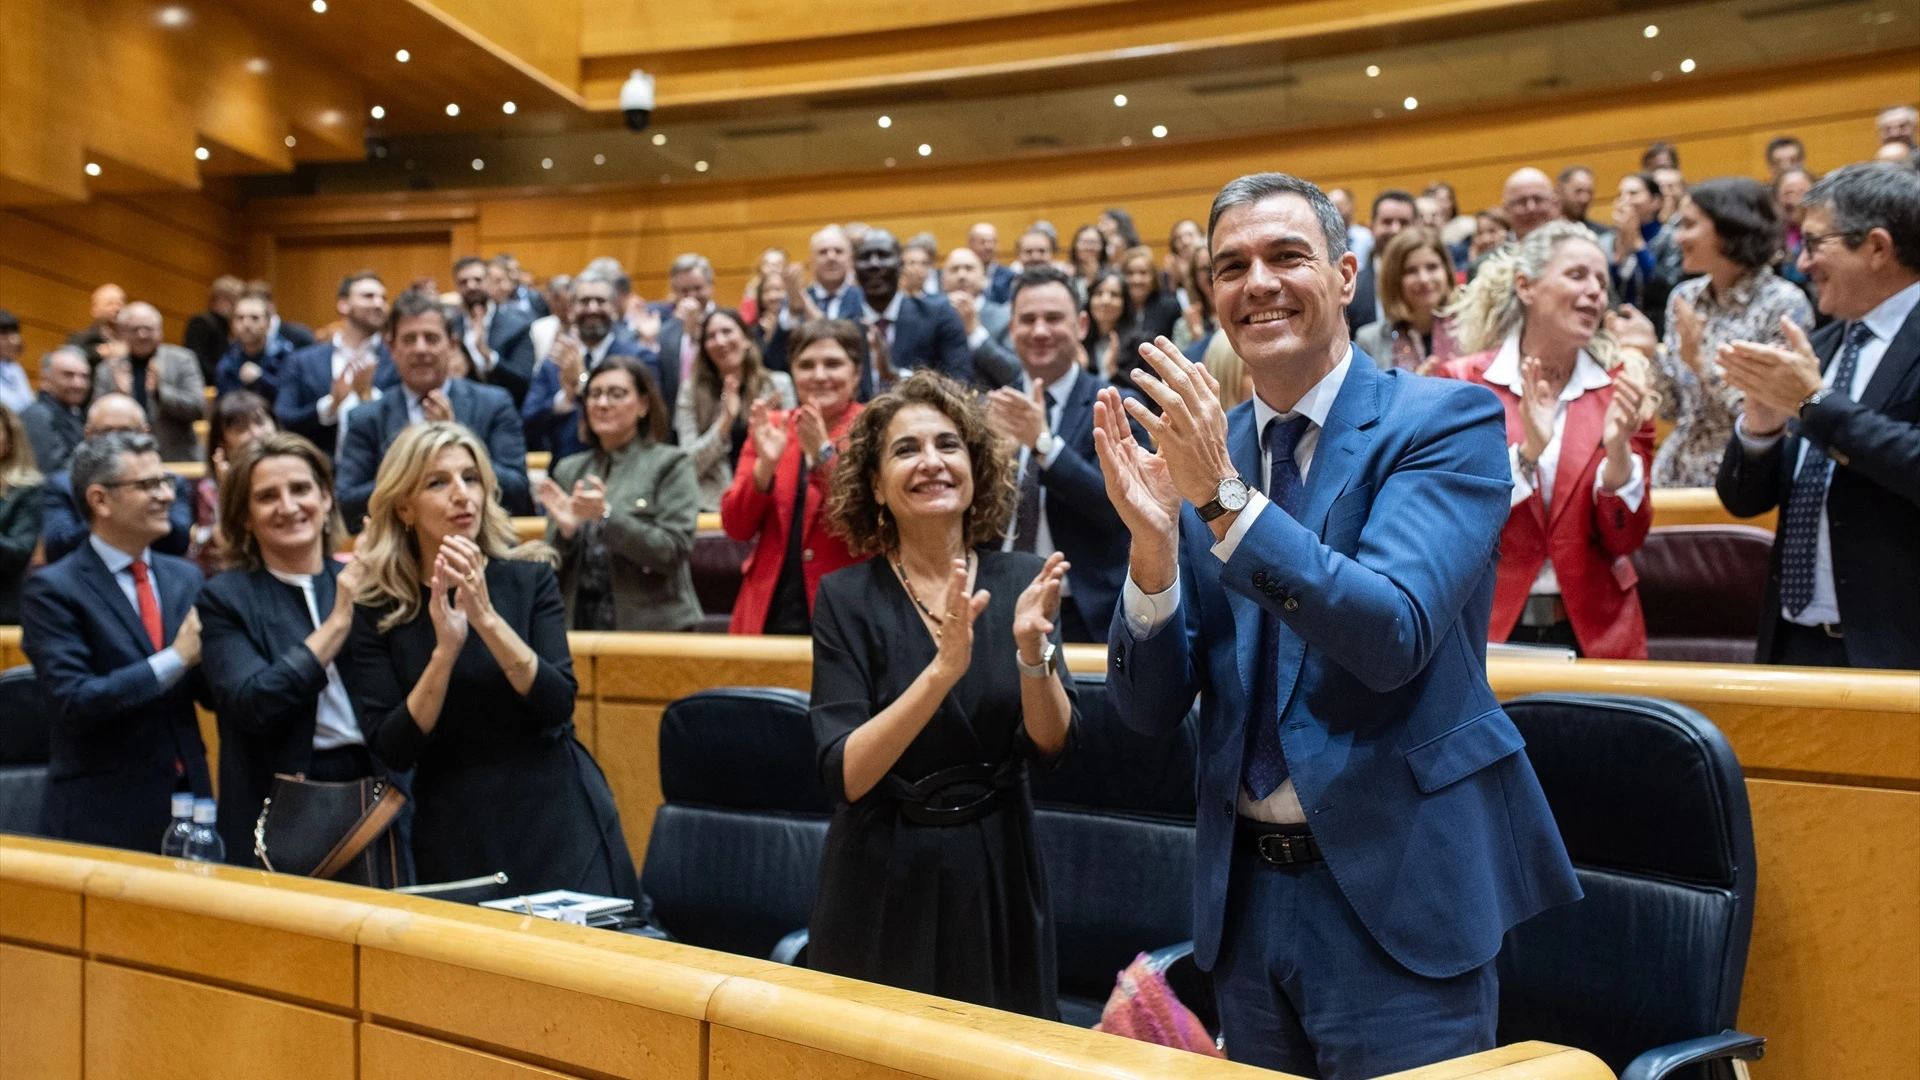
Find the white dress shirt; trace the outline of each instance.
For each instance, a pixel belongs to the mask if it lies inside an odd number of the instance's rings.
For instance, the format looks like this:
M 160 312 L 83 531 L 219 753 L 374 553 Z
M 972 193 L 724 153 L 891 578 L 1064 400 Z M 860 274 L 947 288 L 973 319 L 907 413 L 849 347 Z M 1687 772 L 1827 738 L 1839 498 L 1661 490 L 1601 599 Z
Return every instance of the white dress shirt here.
M 364 401 L 378 400 L 381 395 L 380 388 L 376 385 L 371 388 L 367 398 L 363 399 L 352 389 L 336 408 L 330 393 L 322 395 L 316 403 L 316 416 L 321 425 L 336 425 L 336 457 L 340 448 L 344 447 L 348 416 L 353 409 Z M 382 338 L 377 334 L 369 337 L 358 349 L 347 347 L 343 334 L 337 333 L 332 337 L 331 375 L 336 381 L 350 364 L 364 357 L 371 356 L 379 347 Z
M 19 364 L 11 361 L 0 361 L 0 403 L 17 414 L 23 412 L 35 402 L 35 391 L 26 373 Z
M 1574 370 L 1556 402 L 1551 438 L 1539 457 L 1531 479 L 1520 465 L 1518 444 L 1509 447 L 1509 460 L 1513 487 L 1510 497 L 1510 508 L 1517 508 L 1538 490 L 1544 506 L 1551 507 L 1570 404 L 1588 393 L 1611 385 L 1612 378 L 1583 348 L 1577 355 Z M 1524 382 L 1520 374 L 1520 333 L 1517 329 L 1509 335 L 1483 376 L 1488 383 L 1503 387 L 1524 400 Z M 1646 492 L 1643 462 L 1633 453 L 1630 477 L 1615 493 L 1636 513 Z M 1557 573 L 1549 557 L 1530 588 L 1530 595 L 1560 595 Z M 1591 497 L 1597 498 L 1602 489 L 1603 466 L 1595 471 Z
M 1080 371 L 1078 364 L 1071 364 L 1063 376 L 1046 388 L 1054 403 L 1047 409 L 1047 430 L 1057 432 L 1065 402 L 1076 386 Z M 1051 555 L 1055 550 L 1046 513 L 1047 490 L 1043 483 L 1039 490 L 1040 506 L 1034 552 L 1044 558 Z M 1048 454 L 1041 457 L 1039 464 L 1043 471 L 1051 468 L 1064 450 L 1064 442 L 1057 437 Z M 1015 478 L 1024 477 L 1027 464 L 1033 454 L 1033 448 L 1022 445 L 1019 450 Z M 1031 377 L 1023 373 L 1016 389 L 1025 395 L 1031 396 L 1033 383 Z M 1013 551 L 1017 537 L 1010 534 L 1003 542 L 1002 551 Z M 1062 595 L 1071 595 L 1063 579 Z
M 335 664 L 330 662 L 325 667 L 327 683 L 318 700 L 313 745 L 314 750 L 325 750 L 350 745 L 360 745 L 364 742 L 351 702 Z M 323 620 L 317 608 L 312 575 L 283 573 L 269 568 L 268 572 L 279 581 L 300 589 L 313 624 L 317 628 Z
M 130 567 L 137 559 L 103 541 L 97 536 L 89 534 L 88 541 L 107 567 L 138 618 L 139 608 L 137 585 Z M 171 688 L 185 675 L 187 668 L 183 658 L 169 645 L 146 658 L 150 669 L 163 690 Z M 142 551 L 137 560 L 147 564 L 150 585 L 154 593 L 157 610 L 161 611 L 163 626 L 165 619 L 165 610 L 161 600 L 157 576 L 154 571 L 151 548 Z
M 1282 414 L 1256 395 L 1253 399 L 1256 438 L 1259 442 L 1260 475 L 1257 488 L 1225 536 L 1210 549 L 1223 564 L 1229 561 L 1254 521 L 1270 504 L 1263 490 L 1269 485 L 1272 469 L 1263 437 L 1271 420 L 1289 421 L 1304 414 L 1311 422 L 1295 443 L 1294 458 L 1304 484 L 1309 476 L 1320 432 L 1352 366 L 1353 352 L 1350 344 L 1341 361 L 1297 402 L 1293 410 Z M 1139 588 L 1129 574 L 1122 588 L 1123 606 L 1129 629 L 1138 640 L 1152 636 L 1177 614 L 1180 597 L 1177 562 L 1174 580 L 1166 590 L 1150 596 Z M 1270 824 L 1301 824 L 1307 820 L 1290 777 L 1266 798 L 1255 803 L 1242 787 L 1238 791 L 1238 813 L 1244 817 Z M 1266 719 L 1277 724 L 1278 716 Z
M 875 311 L 863 296 L 863 321 L 868 326 L 874 326 L 878 320 L 885 319 L 887 323 L 885 330 L 886 340 L 890 349 L 893 344 L 896 330 L 905 295 L 903 291 L 897 290 L 884 311 Z M 905 369 L 895 361 L 894 366 L 895 370 L 904 373 Z
M 1892 340 L 1920 302 L 1920 282 L 1893 295 L 1870 311 L 1862 320 L 1872 333 L 1861 346 L 1850 386 L 1841 389 L 1849 399 L 1858 401 L 1872 380 Z M 1813 599 L 1796 617 L 1782 608 L 1781 617 L 1802 626 L 1843 623 L 1835 590 L 1828 510 L 1823 501 L 1818 526 Z M 1735 429 L 1748 453 L 1763 453 L 1782 437 L 1778 434 L 1764 439 L 1749 437 L 1744 413 Z M 1831 388 L 1838 369 L 1838 354 L 1823 375 L 1822 386 Z M 1811 445 L 1803 439 L 1793 467 L 1796 475 Z M 1851 327 L 1843 328 L 1842 349 L 1845 334 L 1851 332 Z

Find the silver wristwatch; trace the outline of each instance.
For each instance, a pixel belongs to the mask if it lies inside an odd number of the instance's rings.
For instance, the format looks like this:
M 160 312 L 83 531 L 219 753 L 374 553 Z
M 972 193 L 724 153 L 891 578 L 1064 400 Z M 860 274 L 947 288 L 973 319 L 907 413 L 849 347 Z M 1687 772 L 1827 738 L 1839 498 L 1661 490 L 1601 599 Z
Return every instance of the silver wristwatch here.
M 1049 430 L 1041 433 L 1036 439 L 1032 448 L 1034 456 L 1039 459 L 1044 459 L 1051 453 L 1055 445 L 1059 441 L 1057 436 Z
M 1041 661 L 1036 665 L 1028 665 L 1021 657 L 1017 647 L 1015 654 L 1016 664 L 1021 675 L 1030 678 L 1049 678 L 1054 676 L 1059 669 L 1058 650 L 1051 640 L 1044 642 Z
M 1198 515 L 1203 522 L 1210 522 L 1229 512 L 1237 512 L 1245 508 L 1250 498 L 1250 488 L 1238 475 L 1221 479 L 1217 485 L 1215 498 L 1202 506 L 1196 507 Z

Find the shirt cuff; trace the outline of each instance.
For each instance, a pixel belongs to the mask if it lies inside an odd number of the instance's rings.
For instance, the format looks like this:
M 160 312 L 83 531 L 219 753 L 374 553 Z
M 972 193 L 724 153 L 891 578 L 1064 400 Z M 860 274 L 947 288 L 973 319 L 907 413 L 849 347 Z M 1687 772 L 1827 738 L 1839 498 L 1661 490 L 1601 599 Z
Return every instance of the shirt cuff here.
M 1040 469 L 1050 469 L 1064 451 L 1065 441 L 1056 435 L 1053 441 L 1052 447 L 1048 453 L 1039 459 Z
M 968 345 L 970 349 L 977 349 L 988 340 L 990 335 L 984 325 L 976 324 L 975 328 L 968 334 Z
M 1260 513 L 1270 504 L 1268 499 L 1262 492 L 1254 491 L 1249 494 L 1248 503 L 1240 512 L 1225 536 L 1210 548 L 1212 552 L 1222 563 L 1229 562 L 1242 539 Z
M 552 412 L 556 415 L 564 415 L 572 411 L 567 395 L 563 389 L 555 393 L 552 406 Z
M 148 657 L 148 664 L 156 680 L 163 690 L 170 690 L 185 674 L 187 669 L 185 663 L 174 648 L 169 647 Z
M 1177 614 L 1180 597 L 1180 585 L 1176 563 L 1174 580 L 1164 591 L 1154 594 L 1146 594 L 1134 581 L 1129 572 L 1124 582 L 1122 593 L 1122 605 L 1128 629 L 1136 639 L 1143 640 L 1152 636 L 1169 622 Z
M 320 424 L 324 426 L 333 426 L 337 420 L 336 409 L 330 393 L 321 397 L 316 403 L 316 416 Z
M 1510 496 L 1510 509 L 1518 506 L 1534 495 L 1535 487 L 1527 472 L 1521 468 L 1520 447 L 1518 443 L 1509 447 L 1510 473 L 1513 486 Z
M 1643 461 L 1636 453 L 1631 458 L 1631 472 L 1629 480 L 1613 493 L 1627 504 L 1629 511 L 1637 512 L 1645 495 L 1645 482 Z M 1596 500 L 1602 492 L 1603 486 L 1602 479 L 1605 468 L 1604 464 L 1596 471 L 1594 490 Z
M 1746 416 L 1743 411 L 1736 423 L 1736 433 L 1745 450 L 1750 453 L 1760 453 L 1769 450 L 1784 436 L 1784 430 L 1765 437 L 1758 437 L 1748 434 Z

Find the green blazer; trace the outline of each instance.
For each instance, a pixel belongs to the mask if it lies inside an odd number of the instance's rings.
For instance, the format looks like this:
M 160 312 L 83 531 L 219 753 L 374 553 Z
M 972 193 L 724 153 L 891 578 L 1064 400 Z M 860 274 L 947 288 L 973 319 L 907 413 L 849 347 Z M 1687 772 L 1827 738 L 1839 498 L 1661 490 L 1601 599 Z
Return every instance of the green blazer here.
M 606 482 L 609 514 L 605 522 L 605 539 L 611 555 L 616 631 L 687 631 L 695 628 L 703 614 L 692 583 L 690 561 L 700 503 L 700 492 L 690 456 L 679 447 L 637 440 L 612 454 L 593 449 L 566 457 L 549 469 L 554 482 L 568 492 L 589 472 Z M 569 629 L 574 625 L 575 599 L 585 547 L 580 541 L 583 530 L 570 540 L 561 536 L 557 527 L 550 524 L 547 538 L 562 555 L 559 582 L 567 608 Z

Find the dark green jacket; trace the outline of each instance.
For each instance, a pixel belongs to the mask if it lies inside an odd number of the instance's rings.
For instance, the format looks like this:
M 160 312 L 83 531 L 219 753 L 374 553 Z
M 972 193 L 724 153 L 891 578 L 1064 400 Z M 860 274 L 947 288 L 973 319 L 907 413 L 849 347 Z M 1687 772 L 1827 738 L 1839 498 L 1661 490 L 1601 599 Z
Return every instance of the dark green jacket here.
M 686 631 L 695 628 L 703 614 L 691 581 L 690 561 L 701 495 L 689 455 L 679 447 L 636 440 L 613 454 L 591 449 L 562 459 L 549 470 L 554 482 L 567 492 L 588 472 L 600 477 L 606 483 L 609 515 L 605 522 L 605 539 L 611 555 L 616 631 Z M 563 556 L 559 579 L 572 628 L 584 544 L 579 542 L 584 530 L 569 540 L 550 524 L 547 538 Z

